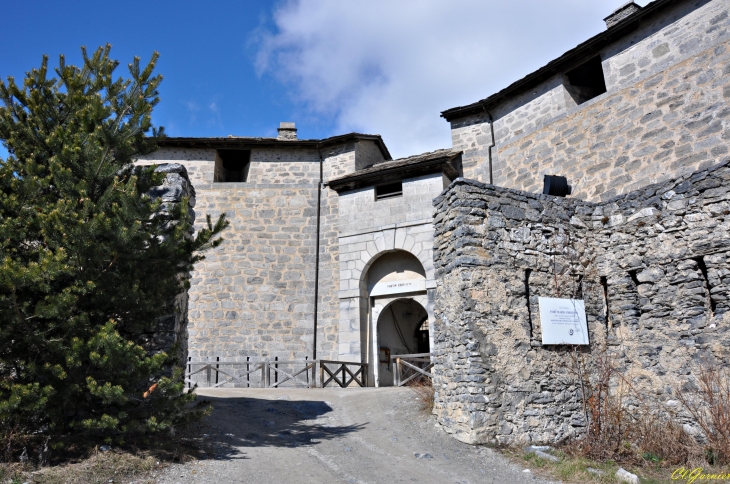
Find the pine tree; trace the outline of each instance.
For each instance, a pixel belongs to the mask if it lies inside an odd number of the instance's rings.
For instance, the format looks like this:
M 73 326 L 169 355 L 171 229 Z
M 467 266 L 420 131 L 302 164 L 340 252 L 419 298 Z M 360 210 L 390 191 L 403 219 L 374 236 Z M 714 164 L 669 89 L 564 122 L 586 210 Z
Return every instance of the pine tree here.
M 166 354 L 150 354 L 123 335 L 150 327 L 165 312 L 165 304 L 187 287 L 187 274 L 203 249 L 221 243 L 217 236 L 227 224 L 223 217 L 191 237 L 190 222 L 183 207 L 166 207 L 146 194 L 165 176 L 131 164 L 139 156 L 153 151 L 162 132 L 151 125 L 151 111 L 158 101 L 159 75 L 152 75 L 158 54 L 142 69 L 138 57 L 129 65 L 130 79 L 113 76 L 118 63 L 110 58 L 108 45 L 89 56 L 82 47 L 83 66 L 66 65 L 62 55 L 54 78 L 49 76 L 47 56 L 39 69 L 28 72 L 21 87 L 12 78 L 0 83 L 0 137 L 10 155 L 0 162 L 0 438 L 4 449 L 41 440 L 60 445 L 82 434 L 87 442 L 120 440 L 135 435 L 164 432 L 197 414 L 189 408 L 194 395 L 184 394 L 180 371 L 165 375 L 173 357 Z

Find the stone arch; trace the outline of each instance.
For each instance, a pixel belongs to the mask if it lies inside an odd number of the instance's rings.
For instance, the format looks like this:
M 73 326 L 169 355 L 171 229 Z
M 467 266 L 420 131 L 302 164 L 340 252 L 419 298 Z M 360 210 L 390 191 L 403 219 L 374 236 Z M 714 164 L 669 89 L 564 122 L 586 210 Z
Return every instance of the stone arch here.
M 432 233 L 429 233 L 429 240 L 418 241 L 420 234 L 410 234 L 407 227 L 394 229 L 384 230 L 373 234 L 372 240 L 366 242 L 365 247 L 361 252 L 361 266 L 356 267 L 352 272 L 351 279 L 356 279 L 360 281 L 365 277 L 373 263 L 385 254 L 397 251 L 405 251 L 416 257 L 424 268 L 426 279 L 431 281 L 435 280 L 435 275 L 432 256 Z
M 366 362 L 370 364 L 369 372 L 373 377 L 372 366 L 373 351 L 372 347 L 371 298 L 367 285 L 368 274 L 375 263 L 389 254 L 400 252 L 414 258 L 422 268 L 425 277 L 424 304 L 429 314 L 429 323 L 432 327 L 433 298 L 436 286 L 433 258 L 433 226 L 429 223 L 415 223 L 406 226 L 363 233 L 340 236 L 340 272 L 339 309 L 340 313 L 338 355 L 341 360 Z
M 360 334 L 361 338 L 362 359 L 369 362 L 369 378 L 378 387 L 381 382 L 380 353 L 381 347 L 378 336 L 378 326 L 381 312 L 398 301 L 408 301 L 408 304 L 415 303 L 421 307 L 428 321 L 429 333 L 433 337 L 433 303 L 429 301 L 429 274 L 421 259 L 411 251 L 399 249 L 387 249 L 379 252 L 367 262 L 359 275 Z M 381 380 L 387 384 L 392 383 L 392 374 L 388 374 Z M 403 354 L 403 348 L 398 347 L 399 354 Z M 409 347 L 408 351 L 417 351 Z M 433 341 L 429 346 L 433 347 Z
M 381 349 L 386 348 L 390 356 L 401 354 L 410 354 L 418 352 L 415 332 L 425 319 L 430 321 L 432 316 L 426 308 L 428 299 L 426 294 L 418 294 L 414 295 L 396 295 L 392 297 L 379 298 L 374 301 L 371 316 L 374 330 L 373 335 L 373 353 L 378 357 L 373 359 L 373 381 L 376 386 L 392 386 L 392 368 L 388 362 L 383 363 L 381 359 Z M 412 317 L 408 318 L 402 309 L 410 310 Z M 394 307 L 399 309 L 394 311 Z

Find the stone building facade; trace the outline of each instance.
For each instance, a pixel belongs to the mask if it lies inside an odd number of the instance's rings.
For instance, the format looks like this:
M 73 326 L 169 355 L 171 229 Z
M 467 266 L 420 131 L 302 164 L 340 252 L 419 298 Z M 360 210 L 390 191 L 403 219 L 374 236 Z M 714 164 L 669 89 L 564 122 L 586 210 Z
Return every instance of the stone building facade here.
M 381 136 L 352 133 L 320 140 L 299 140 L 294 123 L 281 123 L 278 138 L 169 138 L 140 164 L 175 163 L 185 166 L 195 188 L 197 225 L 225 211 L 231 223 L 223 243 L 196 266 L 189 295 L 189 356 L 194 359 L 320 358 L 367 362 L 375 385 L 392 384 L 388 355 L 430 351 L 434 358 L 440 422 L 465 441 L 553 440 L 580 430 L 580 414 L 574 409 L 557 417 L 547 404 L 558 401 L 575 406 L 576 394 L 568 383 L 545 387 L 541 382 L 558 374 L 560 354 L 540 349 L 539 329 L 528 315 L 538 310 L 524 303 L 526 286 L 532 295 L 555 294 L 554 280 L 565 279 L 559 291 L 578 291 L 587 301 L 592 342 L 626 346 L 626 368 L 643 369 L 653 391 L 665 375 L 684 371 L 663 348 L 709 345 L 710 324 L 719 333 L 724 312 L 727 229 L 725 215 L 726 164 L 730 151 L 730 6 L 725 0 L 656 0 L 645 7 L 627 4 L 605 19 L 609 28 L 491 97 L 441 113 L 451 126 L 452 147 L 393 161 Z M 568 233 L 571 243 L 562 248 L 592 262 L 585 267 L 549 255 Z M 566 177 L 568 197 L 551 197 L 544 176 Z M 708 303 L 718 322 L 704 324 Z M 671 308 L 667 305 L 680 295 L 694 294 Z M 495 362 L 502 357 L 511 363 L 507 370 Z
M 730 20 L 727 3 L 722 1 L 683 1 L 657 0 L 504 90 L 477 103 L 444 111 L 441 115 L 451 123 L 453 148 L 464 152 L 464 177 L 500 186 L 541 193 L 543 175 L 564 175 L 573 187 L 573 196 L 588 200 L 606 200 L 623 193 L 713 165 L 728 154 L 728 125 L 730 89 Z M 587 100 L 575 92 L 575 83 L 600 85 Z

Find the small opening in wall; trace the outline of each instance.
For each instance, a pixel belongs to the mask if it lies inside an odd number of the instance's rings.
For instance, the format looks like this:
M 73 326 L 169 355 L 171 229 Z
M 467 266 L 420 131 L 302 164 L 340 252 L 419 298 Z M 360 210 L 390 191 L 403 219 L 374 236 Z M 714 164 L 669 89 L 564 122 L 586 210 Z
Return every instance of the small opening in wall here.
M 711 317 L 714 317 L 715 315 L 717 303 L 712 297 L 711 293 L 711 289 L 707 267 L 703 257 L 697 257 L 693 259 L 697 262 L 697 263 L 704 280 L 704 284 L 707 296 L 708 303 L 710 309 Z
M 634 290 L 636 291 L 637 305 L 639 316 L 643 315 L 643 311 L 641 305 L 641 297 L 638 291 L 640 283 L 638 276 L 638 270 L 631 270 L 627 272 L 633 282 Z
M 544 175 L 544 179 L 543 194 L 555 196 L 564 197 L 572 193 L 572 187 L 568 183 L 567 178 L 563 176 L 549 175 Z
M 603 291 L 604 313 L 606 324 L 607 329 L 612 329 L 612 324 L 610 316 L 609 306 L 608 289 L 607 277 L 601 275 L 600 279 L 600 283 L 602 287 Z
M 565 87 L 571 96 L 578 105 L 583 103 L 607 91 L 600 56 L 596 56 L 584 63 L 565 73 L 566 81 Z
M 247 181 L 250 164 L 250 150 L 234 150 L 218 150 L 217 153 L 214 177 L 214 182 L 243 182 Z
M 402 196 L 403 194 L 402 181 L 392 183 L 383 185 L 375 187 L 375 199 L 378 200 Z
M 530 341 L 533 337 L 533 329 L 531 307 L 531 303 L 530 301 L 531 297 L 530 290 L 529 281 L 532 270 L 526 268 L 524 278 L 524 286 L 526 298 L 527 317 L 529 326 L 529 331 Z

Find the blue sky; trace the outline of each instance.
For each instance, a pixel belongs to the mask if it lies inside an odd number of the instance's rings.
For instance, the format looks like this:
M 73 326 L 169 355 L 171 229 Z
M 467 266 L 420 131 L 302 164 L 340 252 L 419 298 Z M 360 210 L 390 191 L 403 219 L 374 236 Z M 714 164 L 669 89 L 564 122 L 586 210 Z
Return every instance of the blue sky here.
M 156 70 L 165 77 L 160 89 L 161 101 L 153 115 L 154 123 L 165 127 L 170 136 L 275 136 L 279 121 L 296 121 L 300 138 L 320 138 L 352 131 L 381 134 L 394 156 L 404 156 L 450 146 L 448 123 L 438 116 L 442 110 L 483 98 L 520 78 L 605 28 L 602 19 L 626 0 L 400 0 L 189 1 L 18 1 L 2 0 L 3 24 L 0 34 L 0 79 L 12 75 L 19 81 L 26 71 L 40 64 L 42 54 L 49 54 L 52 67 L 63 52 L 70 64 L 80 62 L 80 45 L 93 49 L 108 42 L 113 45 L 112 56 L 120 61 L 120 75 L 135 55 L 147 60 L 155 49 L 162 54 Z M 7 152 L 0 147 L 0 158 Z

